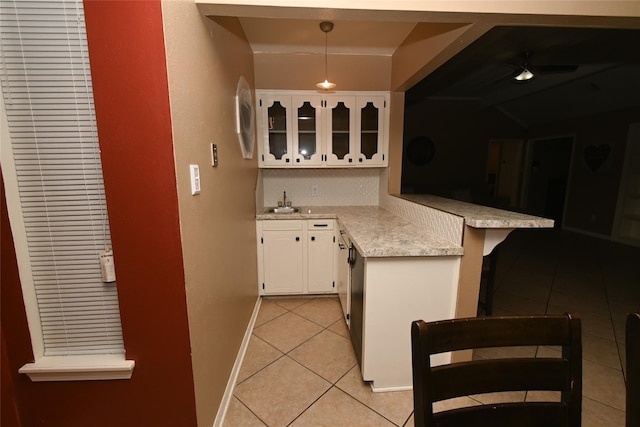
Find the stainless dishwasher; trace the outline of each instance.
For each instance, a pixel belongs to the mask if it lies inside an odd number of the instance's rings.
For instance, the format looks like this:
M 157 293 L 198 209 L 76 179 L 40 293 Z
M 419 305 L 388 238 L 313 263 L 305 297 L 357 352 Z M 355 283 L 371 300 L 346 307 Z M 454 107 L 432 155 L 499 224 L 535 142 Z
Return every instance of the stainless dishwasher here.
M 341 229 L 340 232 L 338 245 L 339 249 L 337 262 L 338 267 L 337 290 L 344 318 L 348 327 L 350 323 L 350 251 L 351 243 L 344 230 Z
M 351 267 L 350 296 L 350 334 L 352 343 L 360 366 L 362 366 L 362 349 L 363 327 L 363 302 L 364 280 L 364 266 L 365 258 L 360 254 L 355 246 L 352 243 L 349 248 L 349 258 Z

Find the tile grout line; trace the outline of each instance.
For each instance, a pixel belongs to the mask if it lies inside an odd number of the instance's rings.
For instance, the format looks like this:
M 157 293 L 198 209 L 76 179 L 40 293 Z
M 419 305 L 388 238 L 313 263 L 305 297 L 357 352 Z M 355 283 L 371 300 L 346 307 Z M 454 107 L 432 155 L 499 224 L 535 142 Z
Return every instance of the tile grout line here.
M 276 361 L 285 356 L 300 366 L 331 384 L 329 388 L 319 396 L 294 418 L 288 425 L 290 425 L 308 410 L 333 388 L 335 388 L 363 406 L 375 413 L 397 427 L 401 427 L 405 425 L 413 414 L 413 410 L 400 426 L 388 418 L 354 396 L 347 391 L 337 386 L 337 383 L 347 375 L 354 367 L 358 366 L 357 362 L 345 371 L 335 382 L 331 382 L 311 369 L 290 356 L 288 354 L 295 350 L 323 332 L 327 331 L 340 337 L 348 339 L 342 335 L 329 329 L 334 324 L 342 320 L 342 316 L 326 326 L 320 324 L 294 311 L 298 308 L 310 302 L 314 298 L 309 298 L 310 301 L 305 302 L 290 309 L 279 304 L 275 303 L 287 311 L 273 318 L 263 324 L 263 325 L 287 313 L 291 313 L 315 324 L 323 328 L 318 332 L 302 342 L 295 347 L 283 354 L 275 360 L 255 373 L 259 372 Z M 279 351 L 281 351 L 268 342 L 256 336 L 269 345 Z

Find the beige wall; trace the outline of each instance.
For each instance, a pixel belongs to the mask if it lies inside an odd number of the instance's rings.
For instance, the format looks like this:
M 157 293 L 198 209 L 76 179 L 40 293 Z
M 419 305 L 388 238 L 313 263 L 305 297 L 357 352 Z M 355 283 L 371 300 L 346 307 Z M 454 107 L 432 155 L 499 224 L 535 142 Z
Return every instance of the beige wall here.
M 407 158 L 403 159 L 402 185 L 404 192 L 430 193 L 450 197 L 454 196 L 453 191 L 471 191 L 474 201 L 478 203 L 486 202 L 487 191 L 486 182 L 488 147 L 488 141 L 492 139 L 522 139 L 524 134 L 521 127 L 497 111 L 479 108 L 474 101 L 427 100 L 407 107 L 405 113 L 404 140 L 408 142 L 417 137 L 425 136 L 431 138 L 435 146 L 435 155 L 432 161 L 425 165 L 413 165 Z
M 390 194 L 401 194 L 401 178 L 403 150 L 404 117 L 405 107 L 405 99 L 404 92 L 392 92 L 390 98 L 389 142 L 388 179 L 388 185 L 387 192 Z
M 163 8 L 174 143 L 189 323 L 198 426 L 212 426 L 249 320 L 257 300 L 257 272 L 255 226 L 255 187 L 257 172 L 257 159 L 243 160 L 235 132 L 235 93 L 239 77 L 243 75 L 253 87 L 253 62 L 252 53 L 236 18 L 224 18 L 214 21 L 203 17 L 192 0 L 163 2 Z M 189 167 L 191 163 L 200 165 L 202 193 L 193 197 L 190 193 Z M 211 142 L 218 144 L 219 166 L 213 169 L 210 159 Z
M 315 84 L 325 80 L 324 55 L 312 54 L 257 53 L 254 55 L 256 88 L 263 89 L 315 90 Z M 361 55 L 328 55 L 328 77 L 330 81 L 337 84 L 336 90 L 344 91 L 348 90 L 367 91 L 386 91 L 390 89 L 391 61 L 391 56 Z
M 485 25 L 475 25 L 444 23 L 418 23 L 414 29 L 394 53 L 392 65 L 392 90 L 407 90 L 441 65 L 485 32 L 489 27 Z
M 225 18 L 214 21 L 202 17 L 201 13 L 226 16 L 273 16 L 321 19 L 373 19 L 433 22 L 455 22 L 463 24 L 443 24 L 436 28 L 432 38 L 419 38 L 415 47 L 405 46 L 397 57 L 333 55 L 329 57 L 329 78 L 337 83 L 339 90 L 405 90 L 408 82 L 419 78 L 488 28 L 478 23 L 493 15 L 475 15 L 471 13 L 499 13 L 575 15 L 638 16 L 632 9 L 633 2 L 620 1 L 602 2 L 569 1 L 557 2 L 419 2 L 420 11 L 412 10 L 418 2 L 388 0 L 376 3 L 380 10 L 361 9 L 372 5 L 356 0 L 328 0 L 321 2 L 275 0 L 264 4 L 278 7 L 243 6 L 244 1 L 226 0 L 197 8 L 193 0 L 164 0 L 163 6 L 182 238 L 198 421 L 199 425 L 208 426 L 213 422 L 257 296 L 254 214 L 257 160 L 242 160 L 234 129 L 234 95 L 239 76 L 243 75 L 255 87 L 273 89 L 309 89 L 324 76 L 324 58 L 320 55 L 252 54 L 236 18 Z M 396 120 L 391 130 L 390 165 L 390 184 L 395 189 L 399 184 L 402 129 Z M 201 166 L 202 194 L 190 196 L 188 170 L 190 162 Z M 210 167 L 209 145 L 212 141 L 218 144 L 220 164 L 216 169 Z M 423 64 L 416 63 L 413 55 L 419 50 Z M 395 95 L 392 104 L 402 102 Z M 448 12 L 465 12 L 459 16 Z

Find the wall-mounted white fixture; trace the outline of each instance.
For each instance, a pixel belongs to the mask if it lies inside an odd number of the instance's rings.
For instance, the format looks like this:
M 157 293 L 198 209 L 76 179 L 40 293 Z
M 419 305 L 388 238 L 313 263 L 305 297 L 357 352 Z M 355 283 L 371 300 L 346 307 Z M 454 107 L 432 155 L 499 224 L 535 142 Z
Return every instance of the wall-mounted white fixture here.
M 325 78 L 324 82 L 317 83 L 316 86 L 320 89 L 327 90 L 336 88 L 336 84 L 328 81 L 328 72 L 327 59 L 328 53 L 327 49 L 328 41 L 328 33 L 332 31 L 334 24 L 328 21 L 324 21 L 320 23 L 320 28 L 325 34 Z
M 255 114 L 251 88 L 245 78 L 242 75 L 239 79 L 236 94 L 236 129 L 242 153 L 243 159 L 252 159 L 255 142 Z
M 199 166 L 195 164 L 190 164 L 189 166 L 190 170 L 191 192 L 192 195 L 196 195 L 200 193 L 201 186 L 200 181 L 200 179 Z

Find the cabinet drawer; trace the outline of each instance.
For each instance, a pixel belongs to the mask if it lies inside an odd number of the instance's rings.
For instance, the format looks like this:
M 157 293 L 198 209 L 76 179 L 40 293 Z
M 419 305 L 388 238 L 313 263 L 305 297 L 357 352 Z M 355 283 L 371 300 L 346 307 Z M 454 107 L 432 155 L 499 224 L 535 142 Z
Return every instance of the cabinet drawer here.
M 323 219 L 319 219 L 317 220 L 308 220 L 307 223 L 307 229 L 310 230 L 333 230 L 334 226 L 334 220 L 330 219 L 327 220 Z
M 268 220 L 266 221 L 262 221 L 262 230 L 303 230 L 303 220 Z

